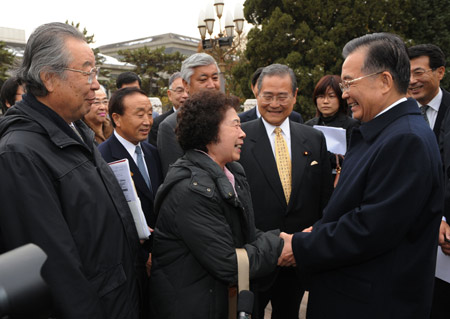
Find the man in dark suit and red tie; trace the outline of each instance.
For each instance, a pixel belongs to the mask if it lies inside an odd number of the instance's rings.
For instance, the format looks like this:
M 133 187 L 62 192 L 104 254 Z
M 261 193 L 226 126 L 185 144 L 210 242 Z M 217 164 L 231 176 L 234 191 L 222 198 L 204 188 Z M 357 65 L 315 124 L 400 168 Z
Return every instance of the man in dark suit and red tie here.
M 274 64 L 263 69 L 257 83 L 258 87 L 257 96 L 261 119 L 243 123 L 242 128 L 247 136 L 242 147 L 240 162 L 244 168 L 250 186 L 257 228 L 266 231 L 276 229 L 289 233 L 300 231 L 310 226 L 320 218 L 331 194 L 331 170 L 328 158 L 325 138 L 321 132 L 310 127 L 295 122 L 289 119 L 297 96 L 297 83 L 293 70 L 284 65 Z M 304 283 L 298 280 L 295 267 L 277 269 L 276 273 L 258 282 L 255 293 L 255 308 L 252 317 L 263 319 L 265 307 L 270 300 L 272 307 L 272 318 L 298 318 L 300 303 L 305 290 Z

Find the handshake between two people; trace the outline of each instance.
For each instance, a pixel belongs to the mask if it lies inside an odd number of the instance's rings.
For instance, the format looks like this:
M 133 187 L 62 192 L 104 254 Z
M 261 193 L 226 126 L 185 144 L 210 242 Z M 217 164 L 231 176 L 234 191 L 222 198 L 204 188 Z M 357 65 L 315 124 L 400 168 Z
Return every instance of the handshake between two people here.
M 278 263 L 277 264 L 278 266 L 287 267 L 296 267 L 296 263 L 294 255 L 292 249 L 292 242 L 293 234 L 288 234 L 284 232 L 280 232 L 280 238 L 284 239 L 284 244 L 282 252 L 278 259 Z M 312 230 L 312 226 L 303 230 L 302 232 L 311 232 Z

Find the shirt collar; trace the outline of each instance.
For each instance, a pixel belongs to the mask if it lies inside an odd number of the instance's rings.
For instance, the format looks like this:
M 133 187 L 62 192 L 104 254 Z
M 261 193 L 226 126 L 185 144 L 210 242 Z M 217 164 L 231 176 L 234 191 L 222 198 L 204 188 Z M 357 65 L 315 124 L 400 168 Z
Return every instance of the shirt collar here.
M 354 133 L 359 132 L 366 141 L 370 141 L 374 139 L 382 130 L 400 117 L 404 116 L 408 114 L 415 115 L 420 115 L 420 112 L 414 99 L 411 98 L 399 104 L 395 103 L 392 105 L 397 107 L 391 107 L 388 114 L 384 114 L 377 117 L 367 122 L 362 123 L 360 127 L 353 129 L 351 143 L 352 143 Z
M 258 118 L 262 117 L 261 116 L 260 112 L 259 111 L 257 103 L 255 106 L 256 112 L 257 119 Z
M 399 104 L 407 100 L 406 97 L 404 97 L 400 99 L 395 102 L 383 110 L 374 117 L 377 117 L 382 114 L 386 112 L 394 107 Z
M 443 94 L 442 89 L 439 88 L 439 92 L 438 93 L 427 105 L 431 106 L 429 107 L 431 108 L 437 112 L 439 111 L 439 108 L 442 101 Z M 420 108 L 421 105 L 418 101 L 417 103 Z
M 287 117 L 279 127 L 281 128 L 283 134 L 290 140 L 290 134 L 289 117 Z M 266 129 L 267 133 L 270 138 L 271 134 L 274 134 L 274 131 L 277 126 L 275 126 L 269 123 L 262 117 L 261 118 L 263 123 Z
M 130 142 L 121 136 L 116 132 L 118 131 L 114 130 L 114 134 L 121 144 L 122 144 L 132 157 L 133 157 L 134 154 L 136 149 L 136 146 L 141 146 L 139 142 L 137 145 L 136 145 Z

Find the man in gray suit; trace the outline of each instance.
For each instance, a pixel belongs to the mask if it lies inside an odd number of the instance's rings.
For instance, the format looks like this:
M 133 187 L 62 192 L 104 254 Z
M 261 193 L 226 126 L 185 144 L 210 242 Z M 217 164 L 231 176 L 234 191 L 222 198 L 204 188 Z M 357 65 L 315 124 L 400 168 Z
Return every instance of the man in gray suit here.
M 187 94 L 191 95 L 202 89 L 211 89 L 220 90 L 219 69 L 215 60 L 210 55 L 203 53 L 197 53 L 184 60 L 180 71 L 184 86 Z M 184 154 L 177 140 L 174 132 L 177 122 L 177 112 L 168 116 L 159 126 L 157 138 L 157 146 L 162 164 L 163 176 L 165 177 L 169 168 L 169 165 L 173 163 Z

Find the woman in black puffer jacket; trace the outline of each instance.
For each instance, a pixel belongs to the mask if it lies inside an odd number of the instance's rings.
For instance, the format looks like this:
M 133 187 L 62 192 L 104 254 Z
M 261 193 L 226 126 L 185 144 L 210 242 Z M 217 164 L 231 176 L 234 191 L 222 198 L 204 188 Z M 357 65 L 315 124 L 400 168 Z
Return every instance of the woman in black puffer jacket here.
M 243 168 L 236 162 L 240 157 L 240 149 L 246 134 L 241 130 L 239 118 L 235 110 L 239 101 L 234 97 L 227 97 L 223 93 L 213 90 L 205 90 L 188 98 L 178 116 L 177 137 L 186 154 L 171 166 L 164 182 L 156 196 L 155 210 L 158 214 L 154 237 L 151 277 L 151 304 L 156 318 L 228 318 L 228 288 L 237 284 L 238 272 L 235 248 L 244 248 L 248 253 L 250 269 L 250 280 L 266 275 L 275 270 L 284 243 L 279 237 L 279 231 L 263 233 L 255 228 L 253 211 L 249 188 Z

